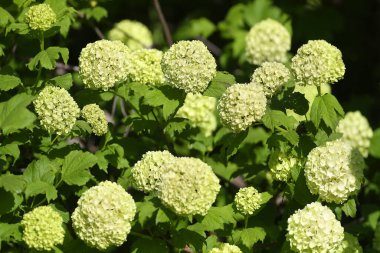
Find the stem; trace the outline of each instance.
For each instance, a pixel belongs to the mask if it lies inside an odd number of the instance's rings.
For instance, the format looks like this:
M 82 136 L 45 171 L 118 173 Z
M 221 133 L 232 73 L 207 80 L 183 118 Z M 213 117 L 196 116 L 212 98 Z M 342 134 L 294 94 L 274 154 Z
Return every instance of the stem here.
M 130 234 L 138 237 L 148 239 L 152 239 L 152 237 L 147 235 L 144 235 L 144 234 L 132 231 L 131 230 Z
M 322 96 L 321 86 L 319 86 L 321 85 L 317 86 L 318 94 L 318 96 Z
M 40 50 L 43 51 L 44 51 L 44 35 L 42 31 L 41 30 L 39 39 L 40 45 Z M 38 70 L 37 79 L 36 83 L 37 81 L 37 84 L 40 79 L 41 74 L 42 70 L 42 69 L 41 65 Z
M 161 24 L 163 28 L 166 40 L 169 47 L 173 44 L 173 42 L 169 28 L 163 13 L 160 5 L 159 0 L 153 0 L 154 5 L 159 18 Z
M 246 229 L 248 226 L 248 220 L 249 216 L 247 216 L 249 215 L 245 216 L 245 223 L 244 224 Z

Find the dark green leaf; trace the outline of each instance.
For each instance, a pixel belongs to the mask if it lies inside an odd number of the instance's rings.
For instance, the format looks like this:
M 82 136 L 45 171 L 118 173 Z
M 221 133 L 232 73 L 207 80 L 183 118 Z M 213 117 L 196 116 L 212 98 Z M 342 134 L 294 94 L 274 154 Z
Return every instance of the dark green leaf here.
M 185 248 L 186 246 L 194 248 L 197 253 L 202 247 L 203 243 L 205 239 L 204 236 L 203 236 L 196 232 L 186 229 L 182 229 L 177 232 L 174 233 L 173 237 L 173 241 L 174 245 L 178 248 Z
M 259 241 L 263 242 L 266 236 L 266 233 L 264 229 L 260 227 L 255 227 L 253 228 L 248 228 L 240 230 L 236 230 L 232 232 L 232 237 L 235 244 L 241 244 L 245 246 L 250 249 L 253 245 Z
M 25 191 L 25 195 L 27 199 L 31 196 L 35 196 L 41 194 L 47 195 L 46 196 L 46 198 L 48 202 L 57 198 L 57 191 L 54 185 L 50 184 L 46 182 L 40 181 L 35 181 L 37 182 L 32 182 L 27 184 Z
M 75 151 L 71 151 L 65 158 L 63 162 L 62 171 L 62 180 L 69 185 L 78 185 L 80 186 L 85 184 L 91 177 L 91 174 L 88 169 L 95 165 L 97 160 L 95 156 L 89 152 Z
M 227 72 L 222 72 L 218 71 L 216 75 L 213 79 L 208 87 L 204 92 L 203 95 L 213 97 L 219 98 L 229 86 L 236 83 L 235 78 L 235 77 Z
M 10 143 L 0 147 L 0 155 L 9 155 L 13 157 L 15 161 L 19 158 L 20 154 L 20 150 L 18 144 L 14 143 Z
M 0 200 L 1 198 L 0 205 L 0 216 L 9 212 L 12 211 L 13 208 L 16 203 L 16 201 L 14 195 L 10 192 L 2 188 L 0 188 Z
M 132 245 L 130 253 L 146 253 L 150 252 L 159 253 L 165 253 L 169 252 L 169 250 L 165 241 L 158 239 L 138 238 Z
M 17 223 L 16 224 L 0 223 L 0 243 L 3 241 L 8 242 L 22 241 L 22 235 L 21 224 Z
M 24 177 L 27 182 L 29 183 L 41 181 L 51 184 L 53 184 L 55 176 L 59 168 L 59 166 L 56 162 L 52 161 L 45 157 L 42 157 L 38 160 L 36 160 L 29 164 L 24 173 Z
M 220 229 L 224 229 L 225 224 L 233 224 L 236 222 L 234 218 L 234 213 L 232 205 L 230 205 L 232 204 L 221 207 L 211 207 L 206 215 L 200 220 L 201 224 L 205 226 L 206 229 L 207 227 L 207 231 L 214 231 Z
M 339 120 L 339 117 L 344 115 L 343 109 L 337 100 L 332 94 L 327 93 L 322 96 L 317 96 L 314 100 L 311 108 L 310 115 L 312 121 L 317 128 L 318 128 L 322 120 L 323 120 L 326 125 L 332 129 L 336 129 L 335 128 Z
M 53 85 L 61 87 L 67 90 L 69 90 L 73 84 L 72 81 L 73 83 L 72 75 L 69 73 L 63 75 L 55 77 L 49 80 Z
M 354 218 L 356 215 L 357 208 L 356 207 L 356 203 L 354 199 L 349 199 L 347 202 L 346 201 L 342 207 L 343 212 L 348 216 Z
M 23 192 L 27 183 L 23 177 L 24 176 L 18 175 L 8 174 L 4 174 L 0 176 L 0 187 L 4 188 L 5 190 L 15 194 L 19 194 Z
M 273 131 L 277 127 L 283 126 L 287 128 L 288 129 L 293 129 L 297 126 L 298 122 L 295 118 L 291 116 L 287 116 L 284 112 L 277 110 L 272 110 L 268 109 L 262 119 L 263 124 L 267 127 Z
M 11 90 L 12 89 L 16 87 L 21 84 L 22 84 L 21 79 L 15 76 L 9 75 L 0 75 L 0 90 L 5 91 Z M 1 13 L 0 15 L 1 17 Z
M 143 227 L 146 221 L 153 217 L 153 215 L 157 210 L 157 209 L 151 201 L 147 200 L 143 201 L 145 202 L 138 202 L 136 203 L 137 209 L 137 219 L 142 228 Z

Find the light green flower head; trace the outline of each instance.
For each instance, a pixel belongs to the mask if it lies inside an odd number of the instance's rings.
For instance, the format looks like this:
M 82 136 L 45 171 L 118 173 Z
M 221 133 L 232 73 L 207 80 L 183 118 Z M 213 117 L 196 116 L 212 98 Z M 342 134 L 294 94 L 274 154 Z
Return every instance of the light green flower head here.
M 240 188 L 238 192 L 235 196 L 234 203 L 236 207 L 236 208 L 241 214 L 246 215 L 252 215 L 254 211 L 258 210 L 259 209 L 261 205 L 262 197 L 260 193 L 253 187 L 243 187 L 245 188 Z
M 57 21 L 57 17 L 56 14 L 50 6 L 51 5 L 45 4 L 36 4 L 38 5 L 31 6 L 27 11 L 25 14 L 26 23 L 29 25 L 30 29 L 35 30 L 45 31 L 51 28 L 56 21 Z
M 300 85 L 313 85 L 320 86 L 323 84 L 332 84 L 343 78 L 345 71 L 345 67 L 340 50 L 334 46 L 323 40 L 310 40 L 308 43 L 302 46 L 297 50 L 297 54 L 293 57 L 291 67 L 297 81 Z
M 278 155 L 272 156 L 271 157 L 269 161 L 269 166 L 271 174 L 274 179 L 275 180 L 280 181 L 287 182 L 291 174 L 291 169 L 296 166 L 299 165 L 299 161 L 294 157 L 292 155 L 288 155 L 283 153 L 279 153 Z
M 336 129 L 336 131 L 343 134 L 342 138 L 350 143 L 353 147 L 358 149 L 364 158 L 368 156 L 368 151 L 373 133 L 372 129 L 369 124 L 367 119 L 358 111 L 354 112 L 350 112 L 346 113 L 345 117 L 340 121 Z
M 302 209 L 297 211 L 288 218 L 287 239 L 290 243 L 291 249 L 296 252 L 309 253 L 325 253 L 334 252 L 342 242 L 344 238 L 344 230 L 340 223 L 336 218 L 333 212 L 327 207 L 322 205 L 318 202 L 313 202 Z
M 146 192 L 151 192 L 157 190 L 158 184 L 160 181 L 162 176 L 167 170 L 166 164 L 170 162 L 176 158 L 169 152 L 167 151 L 149 151 L 143 155 L 142 159 L 135 164 L 131 171 L 134 183 L 137 189 L 142 190 Z
M 239 247 L 227 243 L 223 243 L 220 247 L 211 249 L 212 250 L 208 252 L 210 253 L 242 253 L 242 252 Z
M 197 127 L 203 132 L 206 137 L 211 136 L 212 132 L 216 129 L 217 125 L 217 121 L 215 113 L 216 109 L 216 98 L 204 96 L 200 94 L 196 94 L 188 93 L 185 100 L 184 104 L 178 111 L 176 115 L 178 117 L 184 118 L 188 119 L 193 127 Z
M 224 126 L 228 128 L 232 131 L 237 133 L 243 131 L 249 127 L 253 122 L 259 122 L 264 115 L 266 110 L 267 100 L 262 86 L 255 84 L 234 84 L 226 89 L 226 90 L 221 97 L 217 106 L 221 122 Z
M 98 185 L 91 188 L 84 192 L 78 201 L 78 205 L 71 216 L 74 230 L 79 238 L 91 247 L 101 250 L 105 250 L 113 246 L 119 246 L 124 243 L 131 229 L 131 224 L 136 212 L 136 206 L 132 196 L 125 191 L 119 184 L 108 181 L 104 181 Z
M 161 67 L 161 61 L 163 53 L 161 51 L 154 49 L 142 49 L 131 52 L 131 59 L 130 64 L 127 71 L 128 75 L 130 81 L 137 82 L 148 85 L 156 86 L 160 85 L 164 83 L 164 76 Z
M 278 91 L 290 78 L 290 71 L 286 67 L 286 66 L 281 63 L 273 62 L 265 62 L 258 68 L 254 72 L 251 78 L 251 83 L 257 84 L 263 86 L 264 92 L 267 97 L 272 97 L 274 93 Z
M 334 253 L 363 253 L 363 250 L 357 238 L 357 237 L 354 236 L 348 233 L 344 233 L 344 239 L 340 246 L 338 250 L 334 251 Z
M 129 67 L 130 55 L 130 50 L 122 42 L 118 41 L 99 40 L 93 43 L 89 43 L 82 50 L 79 57 L 79 74 L 86 88 L 107 90 L 112 87 L 117 83 L 127 80 L 127 68 Z
M 339 204 L 347 200 L 349 196 L 354 195 L 360 189 L 363 179 L 364 159 L 358 150 L 353 148 L 348 142 L 339 139 L 328 142 L 322 146 L 314 148 L 308 155 L 305 170 L 306 183 L 311 193 L 319 195 L 321 199 L 329 203 L 333 202 Z
M 157 193 L 163 204 L 170 208 L 177 214 L 182 216 L 199 214 L 200 215 L 206 215 L 209 209 L 213 204 L 220 189 L 219 180 L 213 171 L 211 167 L 199 159 L 186 157 L 179 158 L 175 158 L 175 160 L 165 165 L 167 172 L 163 174 L 160 183 L 159 182 Z
M 47 86 L 39 93 L 37 97 L 33 102 L 36 111 L 41 124 L 50 134 L 54 133 L 58 135 L 68 134 L 71 130 L 80 114 L 80 110 L 78 106 L 67 90 L 59 87 Z
M 246 54 L 248 62 L 252 64 L 259 65 L 263 64 L 265 62 L 286 62 L 287 59 L 286 54 L 290 50 L 291 44 L 291 37 L 289 33 L 285 27 L 280 23 L 274 20 L 270 19 L 266 19 L 254 25 L 250 30 L 246 36 Z
M 152 34 L 148 28 L 143 24 L 137 21 L 129 20 L 123 20 L 117 23 L 116 23 L 114 27 L 110 30 L 108 34 L 108 38 L 113 41 L 120 41 L 127 45 L 131 50 L 135 50 L 145 48 L 150 48 L 153 44 Z
M 85 106 L 84 106 L 81 112 L 81 116 L 88 122 L 92 129 L 92 131 L 95 135 L 100 136 L 104 135 L 107 133 L 108 129 L 108 124 L 104 111 L 96 104 L 89 104 Z
M 40 251 L 50 251 L 56 246 L 63 243 L 64 239 L 65 231 L 63 227 L 63 220 L 60 214 L 51 207 L 49 206 L 40 206 L 25 214 L 24 215 L 21 223 L 23 227 L 23 240 L 27 245 L 30 248 Z
M 169 85 L 181 89 L 185 90 L 186 93 L 202 93 L 208 86 L 209 82 L 213 79 L 216 74 L 216 63 L 214 58 L 205 45 L 200 41 L 192 40 L 194 41 L 180 41 L 170 47 L 168 51 L 164 53 L 161 64 L 164 75 Z

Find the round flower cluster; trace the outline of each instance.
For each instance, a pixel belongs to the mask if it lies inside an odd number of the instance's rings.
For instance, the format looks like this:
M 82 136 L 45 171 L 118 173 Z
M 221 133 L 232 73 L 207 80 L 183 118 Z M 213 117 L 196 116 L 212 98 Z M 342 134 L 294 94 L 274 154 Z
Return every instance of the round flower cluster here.
M 115 246 L 120 246 L 125 240 L 131 228 L 131 224 L 136 212 L 136 206 L 132 196 L 125 191 L 120 185 L 109 181 L 105 181 L 91 188 L 84 192 L 78 201 L 78 205 L 71 216 L 74 230 L 79 238 L 87 244 L 100 250 L 105 250 L 110 247 Z
M 270 97 L 284 85 L 290 78 L 290 71 L 286 67 L 286 66 L 281 63 L 273 62 L 265 62 L 258 68 L 254 72 L 251 78 L 251 83 L 258 84 L 263 86 L 264 92 L 267 97 Z
M 228 128 L 234 132 L 239 132 L 243 131 L 249 127 L 252 123 L 260 120 L 264 115 L 266 110 L 267 100 L 263 90 L 262 86 L 254 84 L 234 84 L 226 89 L 220 99 L 217 107 L 220 117 L 221 122 L 224 126 Z
M 70 132 L 80 114 L 80 110 L 78 106 L 74 100 L 69 93 L 69 92 L 64 89 L 59 87 L 47 86 L 39 93 L 37 97 L 33 102 L 36 111 L 40 120 L 41 125 L 50 133 L 54 133 L 58 135 L 66 134 Z
M 127 79 L 127 67 L 129 66 L 130 56 L 130 50 L 122 42 L 118 41 L 99 40 L 93 43 L 89 43 L 82 50 L 79 57 L 79 74 L 84 84 L 87 88 L 107 90 L 115 85 L 116 83 L 124 81 Z
M 216 129 L 217 125 L 217 120 L 215 115 L 216 103 L 216 98 L 212 97 L 203 96 L 200 94 L 196 94 L 188 93 L 185 100 L 184 104 L 178 111 L 176 115 L 178 117 L 184 118 L 188 119 L 193 127 L 197 127 L 203 132 L 206 137 L 211 136 L 212 132 Z
M 52 250 L 55 246 L 63 243 L 64 239 L 65 232 L 63 226 L 63 220 L 60 214 L 51 207 L 49 206 L 40 206 L 25 214 L 24 215 L 21 224 L 23 227 L 23 239 L 29 248 L 33 248 L 39 251 L 48 251 Z
M 25 14 L 26 23 L 29 25 L 30 29 L 35 30 L 45 31 L 51 28 L 56 21 L 57 21 L 57 17 L 56 14 L 50 6 L 51 5 L 45 4 L 36 4 L 38 5 L 31 6 Z
M 344 239 L 342 243 L 339 247 L 340 248 L 333 253 L 363 253 L 363 250 L 357 238 L 357 237 L 354 236 L 348 233 L 344 233 Z
M 176 214 L 185 216 L 188 215 L 206 215 L 209 209 L 214 202 L 220 189 L 219 180 L 213 171 L 211 167 L 199 159 L 186 157 L 178 158 L 173 161 L 165 164 L 166 171 L 162 176 L 157 189 L 157 195 L 166 206 L 173 210 Z
M 244 188 L 240 188 L 238 192 L 235 196 L 234 203 L 238 211 L 244 215 L 252 215 L 254 211 L 255 211 L 260 208 L 261 204 L 262 198 L 261 194 L 253 187 L 246 187 Z
M 127 69 L 129 81 L 137 82 L 148 85 L 160 85 L 164 83 L 164 76 L 161 67 L 161 61 L 163 53 L 161 51 L 154 49 L 142 49 L 131 52 L 130 64 L 128 70 Z
M 363 178 L 364 159 L 357 149 L 354 149 L 348 142 L 341 140 L 336 140 L 334 141 L 328 142 L 324 145 L 313 149 L 308 155 L 305 170 L 306 183 L 311 193 L 319 195 L 321 199 L 327 202 L 343 203 L 350 196 L 356 193 L 360 188 Z
M 142 159 L 135 164 L 131 171 L 134 182 L 137 189 L 147 192 L 156 191 L 158 184 L 161 179 L 162 174 L 166 172 L 166 168 L 165 164 L 170 162 L 176 158 L 173 155 L 167 151 L 149 151 L 143 155 Z
M 297 50 L 297 54 L 293 57 L 291 67 L 295 75 L 297 82 L 302 85 L 314 85 L 319 86 L 323 84 L 332 84 L 343 78 L 345 71 L 345 67 L 340 50 L 334 46 L 323 40 L 310 40 L 308 43 L 302 46 Z
M 354 112 L 348 112 L 345 116 L 339 123 L 336 129 L 336 131 L 343 134 L 342 138 L 350 143 L 353 147 L 358 149 L 364 158 L 368 156 L 368 150 L 370 146 L 370 142 L 373 135 L 373 132 L 369 124 L 367 119 L 358 111 Z
M 129 20 L 122 20 L 114 25 L 114 27 L 110 30 L 108 34 L 108 38 L 112 41 L 120 41 L 127 45 L 131 50 L 135 50 L 145 48 L 150 48 L 153 44 L 152 34 L 148 28 L 143 24 L 137 21 Z
M 242 253 L 242 252 L 239 247 L 227 243 L 223 243 L 220 247 L 211 249 L 212 250 L 208 252 L 210 253 Z
M 265 62 L 286 62 L 287 59 L 286 54 L 290 49 L 291 45 L 291 37 L 289 33 L 285 27 L 280 23 L 274 20 L 270 19 L 266 19 L 254 25 L 250 30 L 246 36 L 246 54 L 248 62 L 253 64 L 260 65 Z
M 201 41 L 197 41 L 180 41 L 170 47 L 168 51 L 164 53 L 161 64 L 164 75 L 169 84 L 174 87 L 185 90 L 186 93 L 201 93 L 207 88 L 209 83 L 216 74 L 216 63 L 214 58 L 205 45 Z
M 344 230 L 340 223 L 336 218 L 333 212 L 327 207 L 322 205 L 318 202 L 314 202 L 307 205 L 302 209 L 297 211 L 288 218 L 288 223 L 287 232 L 288 230 L 287 238 L 290 243 L 291 249 L 296 252 L 313 253 L 321 253 L 334 252 L 342 242 L 344 237 Z
M 104 111 L 96 104 L 89 104 L 85 106 L 84 106 L 81 112 L 82 117 L 89 123 L 91 127 L 94 134 L 98 136 L 101 136 L 106 134 L 108 130 L 108 125 Z
M 291 155 L 287 155 L 283 153 L 279 153 L 278 155 L 272 156 L 270 160 L 269 161 L 269 166 L 271 174 L 275 180 L 286 182 L 289 178 L 291 173 L 291 169 L 297 165 L 299 164 L 298 160 L 294 157 Z

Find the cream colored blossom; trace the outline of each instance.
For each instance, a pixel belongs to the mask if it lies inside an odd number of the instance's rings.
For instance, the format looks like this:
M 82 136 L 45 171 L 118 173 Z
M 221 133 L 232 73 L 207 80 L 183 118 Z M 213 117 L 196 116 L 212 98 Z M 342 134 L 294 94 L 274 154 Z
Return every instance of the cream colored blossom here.
M 242 252 L 239 247 L 227 243 L 223 243 L 220 247 L 214 248 L 209 251 L 209 253 L 242 253 Z
M 108 124 L 104 111 L 96 104 L 89 104 L 85 106 L 84 106 L 81 112 L 82 117 L 88 122 L 92 129 L 92 131 L 95 135 L 100 136 L 105 135 L 108 131 Z
M 235 196 L 234 203 L 236 207 L 237 210 L 244 215 L 252 215 L 254 211 L 258 210 L 259 209 L 261 205 L 262 197 L 260 193 L 253 187 L 243 187 L 245 188 L 240 188 L 238 192 Z
M 271 174 L 275 181 L 276 180 L 286 182 L 289 178 L 291 174 L 291 169 L 295 167 L 300 165 L 298 160 L 294 156 L 285 154 L 283 153 L 279 153 L 278 155 L 274 156 L 273 155 L 269 161 L 269 166 Z
M 29 25 L 30 29 L 35 30 L 45 31 L 51 28 L 57 20 L 57 18 L 56 14 L 50 6 L 51 5 L 45 4 L 38 4 L 30 7 L 25 14 L 26 23 Z

